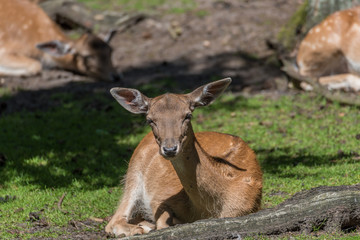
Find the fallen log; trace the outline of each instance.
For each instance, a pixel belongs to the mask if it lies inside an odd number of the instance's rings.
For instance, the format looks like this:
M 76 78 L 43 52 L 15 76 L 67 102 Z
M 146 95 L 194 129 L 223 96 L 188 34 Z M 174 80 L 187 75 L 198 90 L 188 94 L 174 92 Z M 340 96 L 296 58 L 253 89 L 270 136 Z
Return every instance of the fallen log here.
M 282 61 L 284 65 L 281 70 L 283 71 L 289 76 L 299 81 L 301 81 L 305 82 L 309 84 L 313 87 L 313 91 L 314 91 L 319 94 L 332 101 L 336 101 L 345 104 L 351 105 L 360 106 L 360 97 L 356 94 L 347 93 L 343 93 L 339 91 L 331 91 L 326 88 L 326 87 L 321 85 L 316 78 L 306 77 L 301 75 L 294 69 L 293 64 L 288 61 L 283 59 L 280 61 Z
M 133 236 L 124 239 L 240 239 L 247 236 L 256 236 L 261 235 L 274 236 L 289 232 L 307 233 L 322 230 L 328 233 L 353 230 L 360 227 L 360 184 L 351 186 L 324 186 L 315 188 L 297 193 L 291 198 L 285 201 L 276 207 L 269 209 L 265 209 L 253 214 L 236 218 L 212 219 L 203 220 L 188 224 L 183 224 L 142 235 Z
M 107 11 L 101 12 L 91 9 L 87 7 L 83 4 L 73 0 L 52 0 L 50 1 L 44 1 L 40 3 L 40 7 L 56 22 L 61 25 L 70 28 L 79 28 L 94 32 L 96 33 L 101 32 L 107 32 L 113 30 L 120 32 L 134 25 L 145 18 L 145 14 L 135 13 L 131 13 Z

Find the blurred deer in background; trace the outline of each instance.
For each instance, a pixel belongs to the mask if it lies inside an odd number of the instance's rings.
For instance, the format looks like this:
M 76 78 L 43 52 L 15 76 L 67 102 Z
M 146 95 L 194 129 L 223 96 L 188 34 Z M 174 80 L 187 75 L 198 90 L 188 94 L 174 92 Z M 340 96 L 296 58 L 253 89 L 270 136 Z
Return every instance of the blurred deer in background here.
M 77 72 L 99 79 L 113 81 L 119 80 L 120 75 L 116 72 L 111 60 L 112 50 L 108 43 L 97 37 L 91 34 L 85 34 L 76 40 L 69 39 L 51 19 L 46 14 L 39 6 L 27 0 L 0 0 L 0 76 L 32 76 L 40 73 L 43 67 L 54 67 Z
M 127 236 L 146 233 L 154 229 L 159 229 L 168 227 L 178 223 L 186 223 L 207 218 L 219 218 L 240 216 L 255 212 L 260 208 L 262 192 L 262 173 L 254 153 L 241 138 L 231 135 L 214 132 L 204 132 L 194 133 L 191 123 L 192 113 L 195 108 L 209 105 L 227 88 L 232 79 L 228 78 L 207 84 L 188 94 L 166 94 L 153 98 L 146 97 L 136 89 L 118 88 L 111 89 L 111 93 L 118 102 L 127 110 L 136 114 L 146 114 L 147 123 L 152 127 L 152 132 L 145 136 L 135 150 L 129 163 L 124 192 L 120 205 L 111 220 L 106 227 L 106 232 Z
M 342 88 L 360 91 L 360 7 L 355 7 L 350 9 L 337 12 L 329 16 L 319 24 L 312 28 L 302 42 L 301 42 L 297 57 L 297 62 L 299 69 L 299 73 L 304 76 L 315 77 L 319 77 L 319 83 L 328 86 L 329 89 L 337 89 Z

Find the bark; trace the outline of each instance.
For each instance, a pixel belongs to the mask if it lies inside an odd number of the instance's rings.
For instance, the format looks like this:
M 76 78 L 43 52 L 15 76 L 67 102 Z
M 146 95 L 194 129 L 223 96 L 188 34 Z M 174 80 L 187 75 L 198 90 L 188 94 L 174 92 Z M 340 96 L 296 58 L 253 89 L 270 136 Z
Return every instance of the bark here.
M 314 91 L 319 94 L 332 101 L 336 101 L 345 104 L 351 105 L 360 106 L 360 97 L 358 94 L 354 93 L 344 93 L 340 91 L 331 91 L 326 88 L 326 86 L 323 86 L 319 84 L 317 79 L 315 78 L 302 76 L 294 69 L 293 64 L 286 60 L 282 59 L 284 66 L 282 69 L 287 75 L 299 81 L 303 81 L 309 84 L 313 87 L 313 91 Z
M 305 191 L 300 192 L 276 207 L 271 209 L 266 209 L 250 215 L 236 218 L 214 219 L 203 220 L 188 224 L 183 224 L 142 235 L 133 236 L 125 239 L 240 239 L 247 236 L 269 235 L 273 236 L 289 232 L 309 233 L 313 231 L 323 230 L 329 233 L 344 230 L 355 229 L 360 226 L 360 185 L 354 185 L 352 186 L 340 186 L 332 187 L 324 186 Z
M 346 9 L 360 4 L 360 0 L 304 0 L 297 10 L 290 19 L 283 27 L 280 31 L 278 35 L 278 40 L 281 45 L 276 47 L 279 48 L 283 47 L 286 49 L 277 49 L 286 52 L 298 47 L 299 42 L 303 39 L 309 30 L 313 27 L 318 24 L 329 15 L 336 11 Z
M 347 9 L 360 4 L 360 0 L 308 0 L 308 4 L 307 17 L 305 27 L 306 33 L 312 27 L 319 23 L 325 18 L 332 13 L 339 10 Z

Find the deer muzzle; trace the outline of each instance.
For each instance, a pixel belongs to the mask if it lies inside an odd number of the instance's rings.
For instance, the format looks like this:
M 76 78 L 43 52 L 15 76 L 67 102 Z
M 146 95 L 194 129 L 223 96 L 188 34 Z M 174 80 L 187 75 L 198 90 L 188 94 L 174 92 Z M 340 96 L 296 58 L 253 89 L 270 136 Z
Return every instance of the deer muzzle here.
M 167 139 L 163 141 L 161 145 L 160 150 L 161 155 L 167 158 L 171 157 L 175 157 L 179 152 L 180 146 L 179 147 L 179 142 L 174 139 Z

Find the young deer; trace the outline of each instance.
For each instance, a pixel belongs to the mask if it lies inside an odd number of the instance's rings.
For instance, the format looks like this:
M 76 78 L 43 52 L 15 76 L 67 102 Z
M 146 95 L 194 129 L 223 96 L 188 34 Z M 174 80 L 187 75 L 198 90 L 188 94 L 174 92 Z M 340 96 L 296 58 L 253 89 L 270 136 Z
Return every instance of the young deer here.
M 135 150 L 129 163 L 123 197 L 117 210 L 105 230 L 116 235 L 130 235 L 146 233 L 153 229 L 159 229 L 168 227 L 178 223 L 186 223 L 207 218 L 218 218 L 242 216 L 259 210 L 262 193 L 262 173 L 254 153 L 241 138 L 231 135 L 214 132 L 204 132 L 194 133 L 190 121 L 195 108 L 209 105 L 226 89 L 231 81 L 230 77 L 204 85 L 189 94 L 166 94 L 153 98 L 146 97 L 136 89 L 118 88 L 111 89 L 111 93 L 118 102 L 127 110 L 136 114 L 145 113 L 148 123 L 152 128 L 152 132 L 145 136 Z
M 104 80 L 118 80 L 119 76 L 112 64 L 111 59 L 112 50 L 108 43 L 93 35 L 89 34 L 85 34 L 77 40 L 70 40 L 59 28 L 45 13 L 39 6 L 27 0 L 0 0 L 0 76 L 29 76 L 39 74 L 43 66 L 48 67 L 56 67 L 81 73 Z
M 327 85 L 329 89 L 337 89 L 341 88 L 352 89 L 356 91 L 360 91 L 360 7 L 355 7 L 350 9 L 337 12 L 329 16 L 319 24 L 311 29 L 300 45 L 297 57 L 297 62 L 299 69 L 299 73 L 304 76 L 315 77 L 319 77 L 319 83 L 323 85 Z

